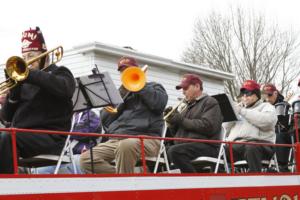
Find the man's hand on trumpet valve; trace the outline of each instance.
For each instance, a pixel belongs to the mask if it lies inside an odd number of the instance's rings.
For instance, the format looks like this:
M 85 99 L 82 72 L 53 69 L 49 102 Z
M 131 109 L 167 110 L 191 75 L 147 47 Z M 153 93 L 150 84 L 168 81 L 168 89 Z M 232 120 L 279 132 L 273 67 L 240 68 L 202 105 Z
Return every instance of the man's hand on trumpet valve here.
M 171 106 L 169 106 L 164 110 L 163 115 L 165 116 L 174 108 Z
M 233 107 L 236 113 L 239 114 L 240 114 L 241 110 L 243 107 L 243 106 L 242 102 L 238 103 L 234 103 Z
M 167 123 L 172 124 L 177 124 L 181 122 L 183 118 L 180 113 L 176 110 L 174 111 L 173 111 L 167 119 L 166 118 Z

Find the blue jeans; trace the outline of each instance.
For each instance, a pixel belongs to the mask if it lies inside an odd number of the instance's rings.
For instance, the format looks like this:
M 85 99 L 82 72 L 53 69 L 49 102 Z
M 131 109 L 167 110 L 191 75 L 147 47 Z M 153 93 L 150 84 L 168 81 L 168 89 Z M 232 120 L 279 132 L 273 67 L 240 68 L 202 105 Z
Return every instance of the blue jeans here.
M 72 163 L 67 163 L 69 164 L 62 164 L 58 172 L 60 174 L 74 174 L 73 166 Z M 42 167 L 36 168 L 36 173 L 39 174 L 53 174 L 55 170 L 56 166 L 49 166 L 45 167 Z M 74 158 L 75 165 L 77 172 L 77 174 L 83 174 L 83 173 L 80 167 L 80 161 L 79 163 L 80 158 L 80 154 L 75 154 L 73 158 Z

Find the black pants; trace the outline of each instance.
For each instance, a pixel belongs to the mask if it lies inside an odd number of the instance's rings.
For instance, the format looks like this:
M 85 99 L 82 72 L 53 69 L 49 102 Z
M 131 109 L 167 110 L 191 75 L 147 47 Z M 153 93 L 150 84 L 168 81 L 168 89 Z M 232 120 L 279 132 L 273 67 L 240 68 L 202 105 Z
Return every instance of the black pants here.
M 290 149 L 290 147 L 276 147 L 275 149 L 278 161 L 280 167 L 287 168 L 288 164 L 288 160 Z M 279 132 L 281 133 L 276 133 L 276 144 L 291 144 L 291 134 L 287 132 Z
M 194 143 L 188 143 L 176 144 L 170 147 L 167 152 L 169 160 L 169 161 L 174 163 L 175 167 L 179 168 L 180 169 L 182 173 L 195 173 L 196 171 L 191 162 L 191 161 L 200 156 L 206 156 L 217 157 L 219 147 L 214 145 L 201 143 L 196 143 L 192 142 Z
M 25 158 L 34 156 L 40 154 L 59 154 L 63 147 L 65 139 L 64 137 L 56 135 L 39 134 L 27 133 L 16 133 L 17 144 L 18 156 Z M 0 174 L 6 174 L 13 173 L 13 160 L 11 140 L 11 134 L 4 132 L 0 134 Z
M 271 146 L 266 146 L 249 145 L 241 144 L 234 144 L 233 146 L 232 144 L 234 162 L 241 160 L 246 160 L 249 168 L 249 172 L 261 172 L 262 168 L 262 164 L 261 161 L 264 160 L 270 160 L 271 158 L 274 153 Z M 228 162 L 230 161 L 230 156 L 229 149 L 227 146 L 226 150 L 227 150 L 226 154 Z M 250 142 L 263 143 L 267 143 L 264 141 L 252 141 Z

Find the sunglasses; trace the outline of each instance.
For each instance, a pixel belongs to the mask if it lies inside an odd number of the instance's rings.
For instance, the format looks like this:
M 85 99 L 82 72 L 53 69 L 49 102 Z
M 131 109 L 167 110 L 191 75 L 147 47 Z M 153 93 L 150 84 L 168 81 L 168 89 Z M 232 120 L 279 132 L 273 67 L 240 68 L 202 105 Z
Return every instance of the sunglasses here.
M 248 97 L 253 95 L 255 93 L 252 91 L 245 90 L 241 91 L 240 97 L 241 96 L 247 95 L 246 96 Z
M 269 97 L 273 96 L 273 92 L 272 94 L 268 93 L 266 94 L 265 92 L 265 96 L 266 95 Z

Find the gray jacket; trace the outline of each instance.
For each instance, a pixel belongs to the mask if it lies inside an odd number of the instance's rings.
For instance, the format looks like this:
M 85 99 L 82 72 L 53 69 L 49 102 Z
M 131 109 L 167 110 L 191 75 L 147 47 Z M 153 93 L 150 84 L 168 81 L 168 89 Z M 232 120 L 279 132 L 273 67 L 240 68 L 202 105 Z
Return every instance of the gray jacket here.
M 274 106 L 261 100 L 258 100 L 252 107 L 248 108 L 242 108 L 240 114 L 240 120 L 235 122 L 230 122 L 225 125 L 226 130 L 228 134 L 228 141 L 252 141 L 256 140 L 269 142 L 271 143 L 275 143 L 275 127 L 277 120 L 276 110 L 275 110 Z
M 137 92 L 133 92 L 125 99 L 123 104 L 119 106 L 118 114 L 111 114 L 102 109 L 101 115 L 101 119 L 106 133 L 115 134 L 141 135 L 160 136 L 163 125 L 163 112 L 168 100 L 168 97 L 166 92 L 162 85 L 154 82 L 148 82 L 145 86 L 141 91 Z

